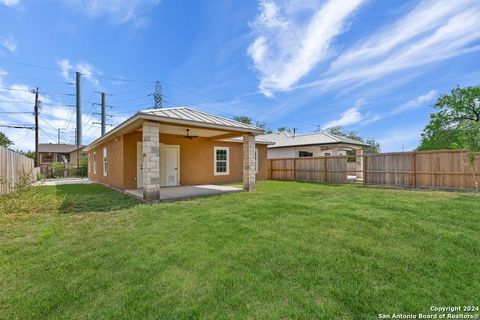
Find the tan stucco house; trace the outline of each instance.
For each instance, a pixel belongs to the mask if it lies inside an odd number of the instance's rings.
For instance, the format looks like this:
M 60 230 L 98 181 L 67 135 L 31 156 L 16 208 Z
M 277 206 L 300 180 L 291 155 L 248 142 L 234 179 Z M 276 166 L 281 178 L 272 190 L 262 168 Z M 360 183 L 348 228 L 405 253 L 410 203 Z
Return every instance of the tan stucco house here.
M 145 200 L 159 200 L 162 187 L 210 184 L 218 184 L 243 181 L 244 190 L 251 191 L 255 190 L 255 180 L 267 178 L 267 145 L 272 142 L 262 139 L 256 141 L 255 137 L 264 131 L 260 128 L 189 108 L 143 109 L 86 147 L 89 163 L 89 179 L 121 189 L 140 189 Z

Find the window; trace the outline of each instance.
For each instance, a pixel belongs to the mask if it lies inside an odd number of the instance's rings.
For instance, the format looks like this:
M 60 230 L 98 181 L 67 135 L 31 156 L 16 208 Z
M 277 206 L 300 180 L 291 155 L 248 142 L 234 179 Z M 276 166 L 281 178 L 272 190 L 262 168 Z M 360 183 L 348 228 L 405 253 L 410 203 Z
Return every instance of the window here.
M 326 156 L 331 156 L 331 153 L 327 152 L 323 155 Z
M 346 153 L 348 155 L 347 162 L 354 162 L 358 161 L 356 159 L 356 150 L 347 150 Z
M 229 148 L 227 147 L 214 147 L 214 175 L 229 175 Z
M 313 153 L 311 152 L 303 151 L 299 151 L 299 157 L 313 157 Z
M 96 174 L 96 152 L 93 152 L 93 173 Z
M 259 165 L 258 156 L 259 158 L 258 148 L 256 148 L 255 151 L 255 173 L 258 174 Z
M 103 175 L 106 176 L 107 176 L 107 149 L 105 146 L 103 149 Z

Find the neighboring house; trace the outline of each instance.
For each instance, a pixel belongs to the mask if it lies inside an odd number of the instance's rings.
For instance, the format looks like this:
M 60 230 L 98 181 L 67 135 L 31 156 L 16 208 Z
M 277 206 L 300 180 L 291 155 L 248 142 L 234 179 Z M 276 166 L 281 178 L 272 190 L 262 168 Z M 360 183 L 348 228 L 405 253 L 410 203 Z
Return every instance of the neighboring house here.
M 352 156 L 346 159 L 347 163 L 347 173 L 351 181 L 363 179 L 363 148 L 368 147 L 368 145 L 362 142 L 344 137 L 328 133 L 313 133 L 296 135 L 290 132 L 279 132 L 260 136 L 260 138 L 274 142 L 268 148 L 268 159 L 293 158 L 332 156 Z M 354 157 L 358 155 L 361 157 Z
M 50 177 L 52 173 L 52 162 L 59 162 L 76 165 L 77 161 L 77 146 L 68 144 L 50 144 L 39 144 L 38 150 L 39 152 L 39 162 L 41 173 L 46 176 Z M 83 146 L 80 149 L 80 155 L 84 155 Z
M 243 181 L 244 190 L 254 191 L 256 179 L 267 179 L 267 146 L 270 142 L 263 140 L 255 141 L 255 136 L 263 133 L 263 129 L 214 115 L 187 108 L 164 108 L 140 111 L 85 148 L 88 154 L 89 164 L 89 178 L 94 181 L 106 184 L 121 189 L 140 189 L 145 200 L 156 200 L 160 198 L 161 187 L 226 183 Z
M 260 138 L 274 142 L 268 148 L 268 159 L 288 158 L 307 157 L 332 156 L 343 156 L 347 155 L 347 151 L 352 150 L 358 155 L 363 154 L 363 148 L 369 146 L 362 142 L 344 137 L 328 133 L 317 133 L 301 134 L 295 135 L 289 132 L 280 132 L 260 136 Z

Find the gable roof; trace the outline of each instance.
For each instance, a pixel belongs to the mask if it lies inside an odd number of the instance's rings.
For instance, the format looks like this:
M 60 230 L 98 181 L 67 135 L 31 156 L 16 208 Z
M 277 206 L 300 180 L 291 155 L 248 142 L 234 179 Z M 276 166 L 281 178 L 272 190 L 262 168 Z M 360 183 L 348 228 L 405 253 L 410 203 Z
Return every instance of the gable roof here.
M 76 145 L 68 144 L 55 144 L 49 143 L 47 144 L 39 144 L 38 148 L 38 152 L 51 153 L 69 153 L 77 150 L 77 146 Z M 79 149 L 80 149 L 84 148 L 81 145 Z
M 222 117 L 185 107 L 177 107 L 173 108 L 151 109 L 142 110 L 138 113 L 145 114 L 153 115 L 164 118 L 183 120 L 201 123 L 205 123 L 222 126 L 244 129 L 250 129 L 254 131 L 262 131 L 264 130 L 258 127 Z
M 184 126 L 194 126 L 207 129 L 229 131 L 242 134 L 243 133 L 260 134 L 264 134 L 264 129 L 251 125 L 246 124 L 233 120 L 185 107 L 175 107 L 173 108 L 151 109 L 141 110 L 108 132 L 103 136 L 98 138 L 86 147 L 84 151 L 89 151 L 95 146 L 117 135 L 132 129 L 136 126 L 140 126 L 143 121 L 156 121 L 168 124 L 172 124 Z
M 306 134 L 296 135 L 286 132 L 281 132 L 279 133 L 275 133 L 258 136 L 261 138 L 269 140 L 274 142 L 274 145 L 267 146 L 270 148 L 290 147 L 295 146 L 316 145 L 337 144 L 341 143 L 344 144 L 349 144 L 359 146 L 368 146 L 368 144 L 352 139 L 345 137 L 323 132 L 317 133 L 312 133 Z

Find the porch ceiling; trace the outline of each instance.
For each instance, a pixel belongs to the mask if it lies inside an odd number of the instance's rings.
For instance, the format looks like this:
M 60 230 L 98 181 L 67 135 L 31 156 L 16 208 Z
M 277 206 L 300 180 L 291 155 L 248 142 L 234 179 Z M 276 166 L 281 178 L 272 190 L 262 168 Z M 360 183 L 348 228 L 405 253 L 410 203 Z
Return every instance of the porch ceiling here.
M 242 135 L 242 133 L 216 130 L 189 126 L 173 125 L 164 124 L 160 124 L 159 128 L 160 134 L 168 134 L 180 136 L 187 136 L 187 129 L 189 129 L 189 136 L 195 136 L 208 138 L 212 138 L 222 136 L 226 134 L 233 137 Z M 138 131 L 142 131 L 142 128 L 139 128 Z

